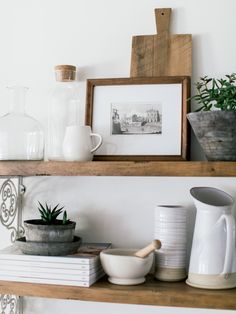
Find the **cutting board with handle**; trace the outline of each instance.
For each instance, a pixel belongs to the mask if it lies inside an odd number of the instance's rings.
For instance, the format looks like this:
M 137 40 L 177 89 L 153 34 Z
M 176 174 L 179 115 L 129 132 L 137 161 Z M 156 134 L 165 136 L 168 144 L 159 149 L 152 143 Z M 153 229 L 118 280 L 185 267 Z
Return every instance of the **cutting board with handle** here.
M 165 8 L 163 9 L 155 9 L 156 24 L 157 30 L 157 34 L 153 35 L 133 36 L 132 43 L 131 68 L 131 77 L 163 76 L 191 76 L 192 72 L 192 34 L 170 34 L 169 29 L 171 14 L 171 8 Z

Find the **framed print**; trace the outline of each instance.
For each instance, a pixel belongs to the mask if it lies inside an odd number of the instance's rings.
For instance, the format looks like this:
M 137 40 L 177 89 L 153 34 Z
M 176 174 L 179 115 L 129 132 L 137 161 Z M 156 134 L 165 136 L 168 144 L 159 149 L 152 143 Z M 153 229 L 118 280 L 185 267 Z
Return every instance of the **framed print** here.
M 131 160 L 135 161 L 160 160 L 186 160 L 188 157 L 188 127 L 186 115 L 188 111 L 188 102 L 190 85 L 190 81 L 189 77 L 149 77 L 145 78 L 123 78 L 101 79 L 91 79 L 87 80 L 87 92 L 85 122 L 86 125 L 90 125 L 94 133 L 99 133 L 103 139 L 103 144 L 96 152 L 94 156 L 94 160 Z

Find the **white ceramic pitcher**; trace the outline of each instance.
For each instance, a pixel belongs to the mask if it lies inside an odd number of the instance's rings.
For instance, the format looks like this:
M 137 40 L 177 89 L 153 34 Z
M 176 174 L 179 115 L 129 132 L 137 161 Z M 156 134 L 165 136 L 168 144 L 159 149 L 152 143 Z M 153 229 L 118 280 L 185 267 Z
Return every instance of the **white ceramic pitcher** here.
M 232 209 L 234 201 L 232 197 L 226 193 L 218 189 L 210 187 L 195 187 L 190 190 L 191 195 L 193 198 L 197 211 L 190 261 L 189 272 L 187 283 L 195 287 L 213 289 L 224 289 L 236 287 L 236 269 L 235 226 L 235 220 L 232 214 Z
M 63 156 L 66 161 L 91 161 L 93 157 L 93 153 L 101 146 L 102 142 L 102 138 L 99 134 L 91 132 L 91 126 L 81 126 L 73 125 L 66 127 L 65 135 L 63 143 Z M 96 137 L 98 139 L 98 143 L 93 148 L 92 137 Z

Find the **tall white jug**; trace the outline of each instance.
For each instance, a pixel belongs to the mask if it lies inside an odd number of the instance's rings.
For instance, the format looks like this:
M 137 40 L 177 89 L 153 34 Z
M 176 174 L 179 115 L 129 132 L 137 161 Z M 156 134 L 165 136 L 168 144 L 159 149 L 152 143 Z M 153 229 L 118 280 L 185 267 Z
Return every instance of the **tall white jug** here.
M 190 285 L 195 287 L 211 289 L 224 289 L 236 287 L 236 249 L 235 244 L 236 240 L 235 235 L 235 220 L 232 214 L 232 209 L 234 201 L 232 197 L 226 193 L 218 189 L 210 187 L 195 187 L 190 190 L 190 192 L 197 210 L 190 262 L 188 278 L 186 282 Z

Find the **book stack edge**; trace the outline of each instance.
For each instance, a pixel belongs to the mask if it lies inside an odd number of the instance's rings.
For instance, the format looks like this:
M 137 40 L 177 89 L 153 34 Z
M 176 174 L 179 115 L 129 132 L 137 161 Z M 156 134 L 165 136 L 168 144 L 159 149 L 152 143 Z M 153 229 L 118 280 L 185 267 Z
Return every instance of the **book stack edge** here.
M 75 254 L 66 256 L 44 256 L 28 255 L 21 253 L 17 247 L 13 245 L 2 250 L 0 250 L 0 280 L 46 284 L 67 285 L 74 286 L 89 287 L 105 275 L 100 262 L 100 252 L 103 250 L 111 247 L 111 243 L 84 243 Z

